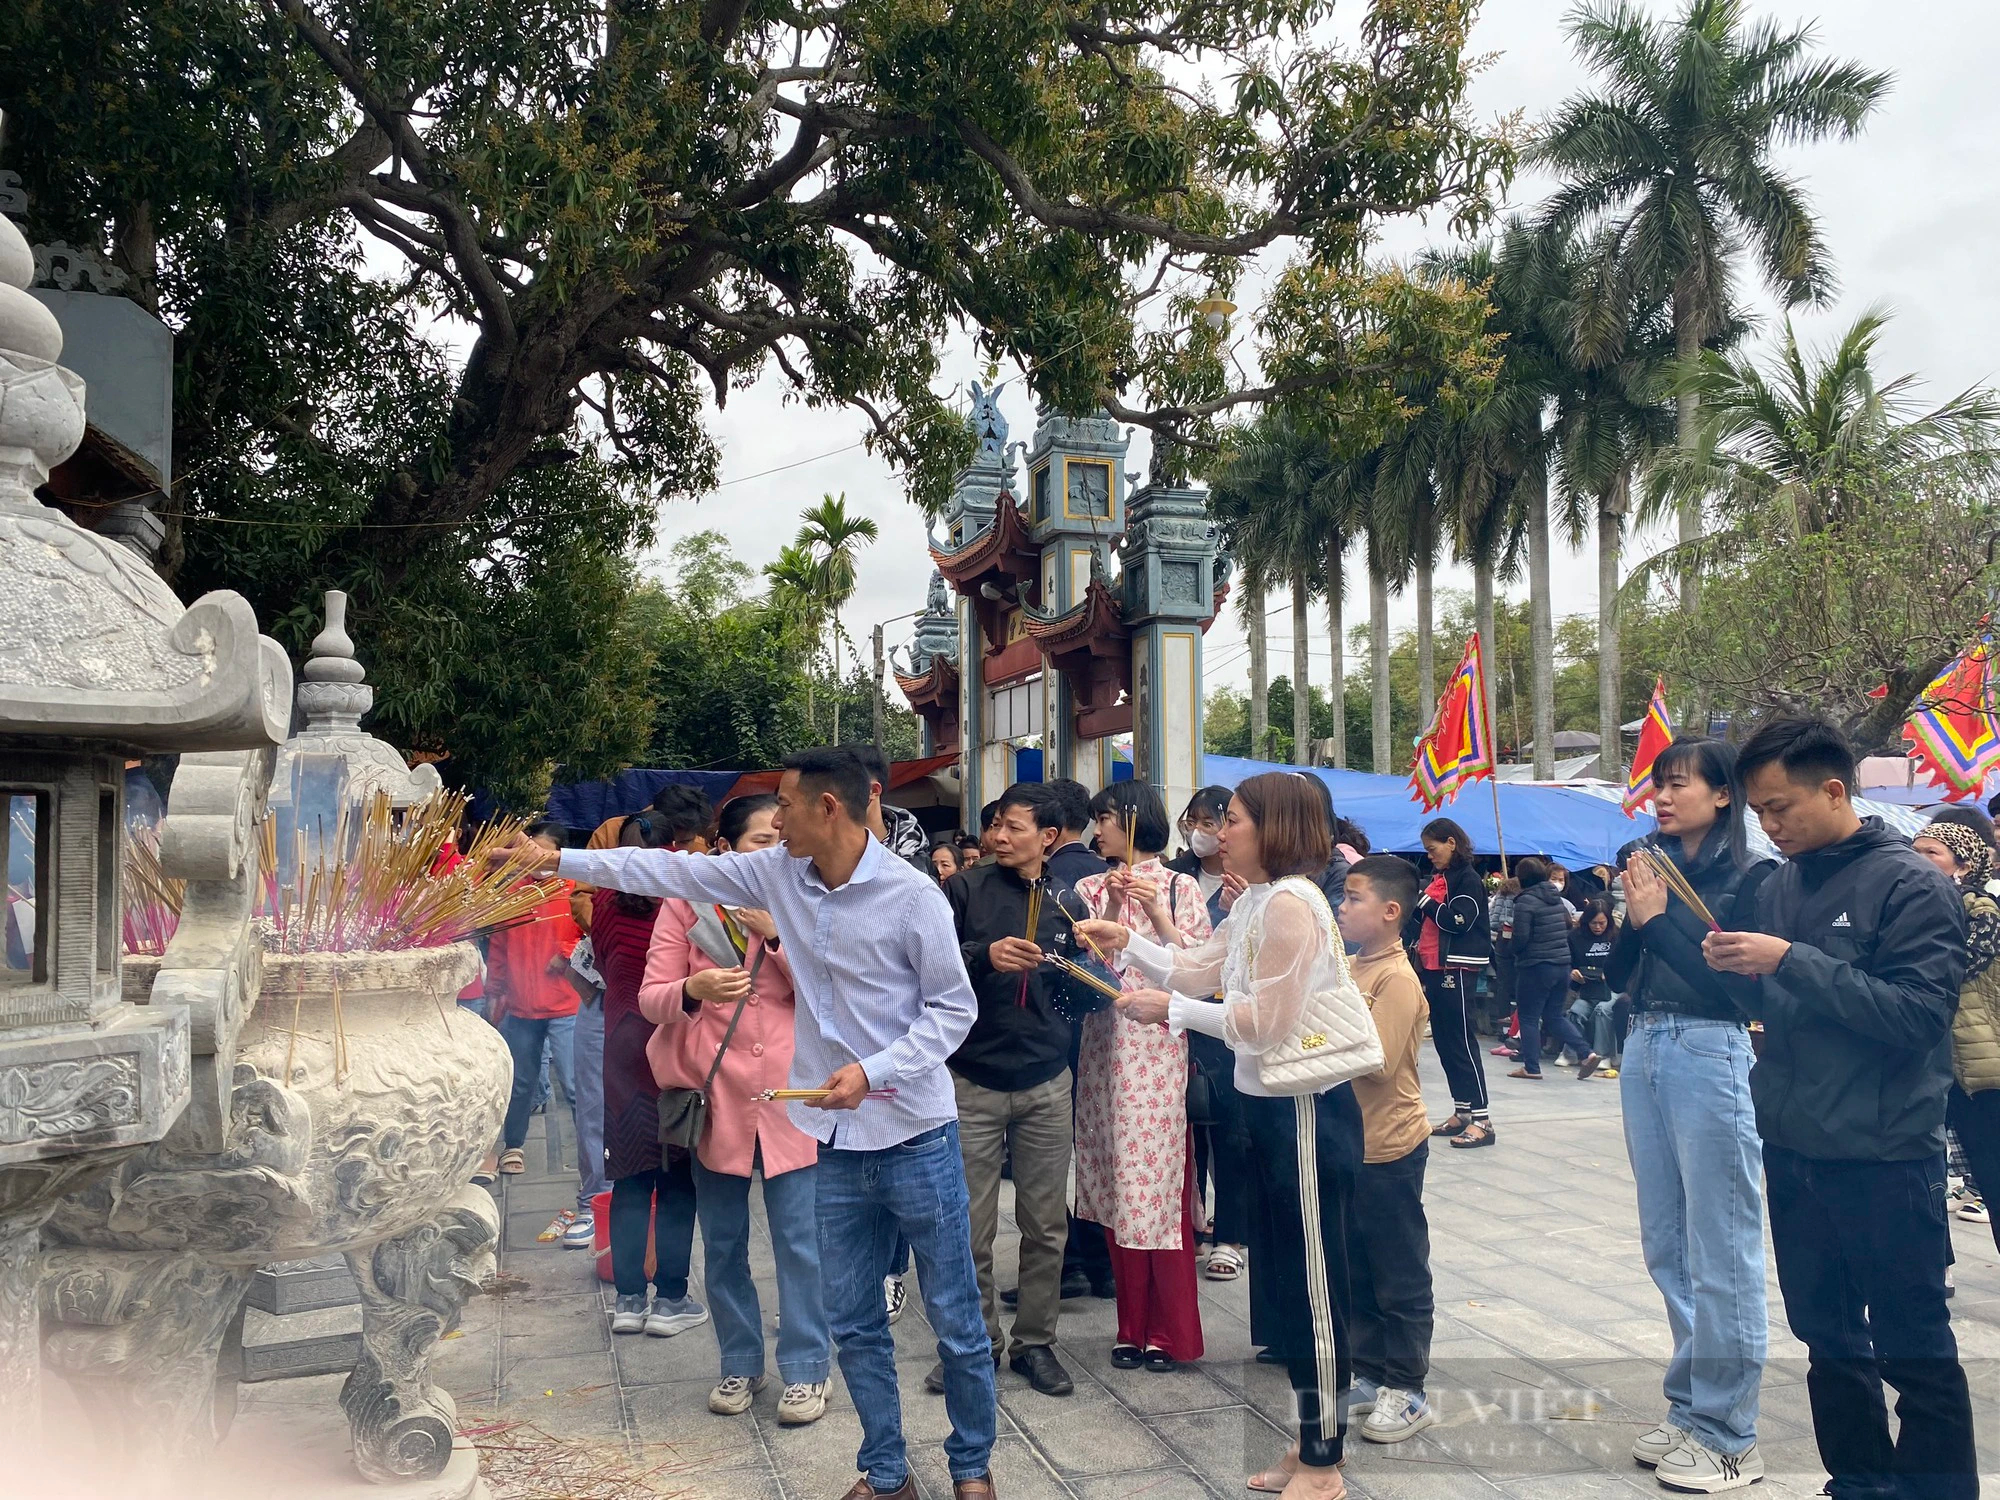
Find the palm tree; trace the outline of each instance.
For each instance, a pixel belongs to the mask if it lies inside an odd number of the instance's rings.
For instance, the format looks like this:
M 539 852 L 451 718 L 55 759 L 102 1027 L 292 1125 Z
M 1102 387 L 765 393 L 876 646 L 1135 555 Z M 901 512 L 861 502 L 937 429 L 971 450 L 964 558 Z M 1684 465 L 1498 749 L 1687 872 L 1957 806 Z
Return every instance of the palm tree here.
M 1332 530 L 1341 529 L 1327 502 L 1340 483 L 1340 466 L 1333 445 L 1317 430 L 1282 409 L 1270 412 L 1240 432 L 1233 447 L 1212 478 L 1211 502 L 1230 539 L 1232 555 L 1245 559 L 1245 608 L 1257 612 L 1253 630 L 1260 628 L 1266 586 L 1282 578 L 1289 588 L 1292 614 L 1293 758 L 1295 764 L 1310 764 L 1311 704 L 1309 660 L 1310 600 L 1319 583 Z M 1256 683 L 1253 669 L 1253 745 L 1257 743 Z M 1253 635 L 1253 656 L 1260 654 L 1260 641 Z
M 802 541 L 783 547 L 777 558 L 762 569 L 771 584 L 770 600 L 781 617 L 796 621 L 809 647 L 805 673 L 808 727 L 816 732 L 814 708 L 814 668 L 826 619 L 823 571 L 806 544 Z
M 1987 479 L 2000 467 L 2000 401 L 1988 389 L 1972 388 L 1927 411 L 1911 398 L 1919 380 L 1909 373 L 1879 384 L 1871 361 L 1889 314 L 1873 308 L 1858 318 L 1823 356 L 1802 349 L 1787 318 L 1782 347 L 1766 371 L 1750 359 L 1709 354 L 1680 381 L 1697 392 L 1703 418 L 1695 444 L 1655 471 L 1648 489 L 1653 504 L 1676 504 L 1693 495 L 1711 495 L 1732 518 L 1776 511 L 1799 533 L 1822 530 L 1839 519 L 1858 491 L 1891 474 L 1920 481 L 1949 472 Z
M 820 503 L 803 511 L 797 544 L 811 554 L 817 571 L 824 618 L 830 620 L 833 633 L 832 663 L 835 680 L 839 679 L 839 645 L 846 637 L 839 611 L 851 598 L 857 585 L 860 546 L 879 539 L 879 527 L 872 518 L 848 513 L 844 492 L 838 496 L 824 495 Z M 835 741 L 839 739 L 839 702 L 836 698 L 833 728 Z
M 1536 775 L 1553 775 L 1554 695 L 1554 646 L 1548 537 L 1550 446 L 1547 412 L 1560 383 L 1563 361 L 1542 317 L 1553 262 L 1560 259 L 1559 241 L 1512 220 L 1497 244 L 1429 254 L 1420 262 L 1420 273 L 1435 278 L 1454 277 L 1485 288 L 1489 307 L 1487 331 L 1502 337 L 1501 366 L 1491 391 L 1475 407 L 1455 420 L 1438 445 L 1437 470 L 1462 555 L 1475 563 L 1476 606 L 1484 639 L 1492 643 L 1492 574 L 1525 543 L 1530 581 L 1531 695 Z
M 1602 220 L 1619 274 L 1637 299 L 1668 302 L 1677 359 L 1689 364 L 1730 318 L 1734 248 L 1744 245 L 1788 303 L 1824 300 L 1834 281 L 1820 230 L 1798 181 L 1775 168 L 1772 155 L 1777 147 L 1855 135 L 1890 87 L 1890 75 L 1851 64 L 1813 59 L 1813 28 L 1747 20 L 1742 0 L 1689 0 L 1678 18 L 1655 20 L 1632 0 L 1598 0 L 1570 11 L 1564 26 L 1575 52 L 1604 80 L 1605 92 L 1578 96 L 1563 104 L 1528 154 L 1529 163 L 1553 169 L 1566 180 L 1541 212 L 1542 225 L 1563 232 Z M 1695 441 L 1699 390 L 1691 386 L 1678 393 L 1677 442 L 1687 448 Z M 1680 508 L 1680 540 L 1691 545 L 1702 531 L 1699 501 L 1689 497 Z M 1691 547 L 1682 573 L 1682 607 L 1692 608 L 1698 577 Z
M 1622 543 L 1635 474 L 1674 442 L 1675 412 L 1666 402 L 1674 343 L 1664 303 L 1635 303 L 1622 280 L 1606 272 L 1614 263 L 1606 245 L 1576 245 L 1555 264 L 1560 276 L 1547 283 L 1541 314 L 1552 342 L 1563 355 L 1552 436 L 1556 458 L 1560 520 L 1573 547 L 1594 527 L 1598 544 L 1598 641 L 1599 775 L 1614 782 L 1622 776 L 1622 644 L 1619 631 Z

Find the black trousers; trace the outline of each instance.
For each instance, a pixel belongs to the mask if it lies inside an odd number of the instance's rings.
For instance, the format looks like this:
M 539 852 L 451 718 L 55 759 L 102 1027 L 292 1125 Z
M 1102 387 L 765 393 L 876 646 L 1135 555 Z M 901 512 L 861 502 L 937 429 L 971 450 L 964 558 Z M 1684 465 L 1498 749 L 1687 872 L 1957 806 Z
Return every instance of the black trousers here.
M 1194 1129 L 1198 1194 L 1205 1193 L 1211 1176 L 1214 1184 L 1213 1240 L 1219 1244 L 1248 1245 L 1250 1232 L 1250 1149 L 1241 1096 L 1234 1086 L 1234 1055 L 1222 1040 L 1189 1030 L 1190 1063 L 1206 1078 L 1214 1117 L 1212 1123 Z
M 1250 1258 L 1253 1308 L 1261 1288 L 1271 1311 L 1268 1345 L 1285 1363 L 1298 1407 L 1301 1463 L 1328 1468 L 1342 1459 L 1346 1426 L 1340 1398 L 1352 1380 L 1349 1328 L 1351 1304 L 1346 1227 L 1363 1149 L 1363 1120 L 1349 1084 L 1316 1095 L 1286 1098 L 1242 1097 L 1252 1145 L 1256 1200 Z
M 1100 1295 L 1115 1282 L 1108 1241 L 1103 1227 L 1078 1218 L 1073 1212 L 1069 1212 L 1062 1270 L 1065 1278 L 1077 1271 L 1083 1272 Z M 1079 1076 L 1081 1026 L 1073 1027 L 1070 1054 L 1072 1085 L 1072 1111 L 1074 1115 L 1076 1081 Z
M 1352 1336 L 1354 1374 L 1385 1386 L 1418 1393 L 1424 1389 L 1434 1325 L 1434 1303 L 1427 1220 L 1421 1199 L 1428 1156 L 1428 1142 L 1420 1142 L 1413 1152 L 1395 1161 L 1363 1164 L 1359 1169 L 1352 1206 L 1347 1219 L 1347 1246 L 1353 1305 Z
M 1519 965 L 1516 980 L 1522 1066 L 1531 1076 L 1540 1074 L 1542 1043 L 1545 1035 L 1558 1057 L 1562 1046 L 1574 1049 L 1580 1059 L 1589 1054 L 1589 1046 L 1567 1013 L 1569 970 L 1567 965 Z
M 1769 1221 L 1787 1320 L 1809 1350 L 1808 1389 L 1818 1447 L 1834 1500 L 1973 1500 L 1979 1488 L 1970 1397 L 1949 1318 L 1944 1281 L 1949 1230 L 1942 1154 L 1908 1162 L 1813 1160 L 1767 1142 L 1764 1153 Z M 1883 1384 L 1898 1391 L 1899 1435 L 1891 1440 Z
M 1474 975 L 1464 969 L 1420 970 L 1420 976 L 1429 1006 L 1433 1042 L 1452 1094 L 1455 1109 L 1460 1115 L 1488 1109 L 1488 1096 L 1481 1055 L 1467 999 Z
M 2000 1206 L 2000 1091 L 1984 1091 L 1978 1094 L 1968 1094 L 1954 1082 L 1948 1098 L 1948 1124 L 1959 1140 L 1974 1182 L 1990 1210 Z M 2000 1216 L 1996 1216 L 1990 1227 L 1994 1235 L 1996 1247 L 2000 1247 Z

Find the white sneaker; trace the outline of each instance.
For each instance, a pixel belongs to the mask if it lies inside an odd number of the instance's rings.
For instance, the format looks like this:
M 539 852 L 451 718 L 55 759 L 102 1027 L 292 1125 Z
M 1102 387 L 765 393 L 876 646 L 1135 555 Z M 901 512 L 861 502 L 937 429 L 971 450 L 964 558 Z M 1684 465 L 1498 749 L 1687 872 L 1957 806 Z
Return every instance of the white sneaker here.
M 823 1416 L 827 1408 L 827 1381 L 812 1383 L 795 1383 L 787 1385 L 781 1397 L 778 1414 L 779 1424 L 791 1426 L 812 1424 Z
M 644 1325 L 645 1334 L 656 1337 L 669 1337 L 708 1322 L 710 1315 L 707 1308 L 689 1294 L 675 1302 L 660 1296 L 655 1298 Z
M 576 1212 L 561 1238 L 562 1248 L 567 1249 L 589 1249 L 593 1246 L 595 1230 L 594 1212 L 586 1209 Z
M 751 1407 L 754 1396 L 768 1386 L 768 1377 L 761 1375 L 756 1377 L 726 1376 L 714 1387 L 708 1400 L 709 1409 L 714 1413 L 728 1416 L 741 1415 Z
M 638 1334 L 645 1330 L 649 1305 L 647 1297 L 643 1293 L 617 1297 L 612 1317 L 611 1330 L 614 1334 Z
M 900 1276 L 891 1275 L 884 1278 L 884 1292 L 887 1321 L 893 1325 L 898 1321 L 906 1306 L 908 1294 L 903 1280 Z
M 1368 1441 L 1385 1444 L 1397 1443 L 1408 1439 L 1437 1422 L 1437 1415 L 1421 1392 L 1410 1392 L 1385 1386 L 1380 1389 L 1371 1411 L 1361 1426 L 1361 1436 Z
M 1635 1441 L 1632 1451 L 1633 1460 L 1642 1467 L 1653 1468 L 1665 1457 L 1690 1440 L 1692 1434 L 1670 1422 L 1664 1422 Z
M 1990 1212 L 1982 1200 L 1968 1196 L 1959 1203 L 1956 1213 L 1961 1221 L 1979 1224 L 1989 1223 L 1991 1219 Z
M 1726 1455 L 1707 1448 L 1690 1434 L 1679 1448 L 1661 1458 L 1655 1469 L 1656 1480 L 1667 1489 L 1688 1493 L 1711 1494 L 1747 1487 L 1764 1479 L 1764 1467 L 1754 1443 L 1740 1455 Z
M 1345 1397 L 1349 1418 L 1358 1418 L 1373 1410 L 1381 1389 L 1376 1382 L 1366 1377 L 1356 1375 Z

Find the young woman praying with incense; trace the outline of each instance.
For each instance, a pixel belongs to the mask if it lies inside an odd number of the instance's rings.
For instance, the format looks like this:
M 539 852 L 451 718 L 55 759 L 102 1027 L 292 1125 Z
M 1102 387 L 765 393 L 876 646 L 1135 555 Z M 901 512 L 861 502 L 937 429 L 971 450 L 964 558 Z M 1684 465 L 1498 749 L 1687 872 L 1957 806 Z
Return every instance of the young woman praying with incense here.
M 1653 769 L 1659 831 L 1626 862 L 1626 921 L 1606 972 L 1610 985 L 1629 994 L 1634 1014 L 1619 1080 L 1625 1136 L 1636 1185 L 1643 1255 L 1666 1304 L 1675 1345 L 1664 1385 L 1666 1419 L 1636 1442 L 1633 1457 L 1672 1488 L 1704 1488 L 1700 1476 L 1720 1466 L 1699 1449 L 1738 1465 L 1755 1450 L 1758 1396 L 1767 1341 L 1761 1151 L 1750 1093 L 1751 1043 L 1728 977 L 1702 959 L 1702 942 L 1712 927 L 1742 925 L 1753 912 L 1756 888 L 1774 866 L 1747 858 L 1735 747 L 1713 739 L 1689 737 L 1661 750 Z

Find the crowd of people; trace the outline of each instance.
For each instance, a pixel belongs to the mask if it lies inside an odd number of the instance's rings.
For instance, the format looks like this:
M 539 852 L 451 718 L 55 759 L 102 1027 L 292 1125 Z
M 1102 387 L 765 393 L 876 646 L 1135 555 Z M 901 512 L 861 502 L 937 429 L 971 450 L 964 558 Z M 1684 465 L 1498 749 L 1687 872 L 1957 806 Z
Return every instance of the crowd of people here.
M 1295 1390 L 1298 1441 L 1247 1485 L 1299 1500 L 1338 1498 L 1350 1418 L 1370 1442 L 1400 1443 L 1438 1420 L 1426 1388 L 1434 1312 L 1424 1185 L 1432 1136 L 1461 1151 L 1497 1145 L 1479 1027 L 1493 1025 L 1523 1087 L 1567 1053 L 1579 1077 L 1617 1080 L 1648 1268 L 1673 1334 L 1660 1423 L 1632 1451 L 1669 1490 L 1717 1494 L 1761 1479 L 1756 1420 L 1768 1338 L 1763 1251 L 1766 1211 L 1789 1325 L 1811 1353 L 1808 1386 L 1821 1455 L 1838 1498 L 1977 1494 L 1970 1400 L 1950 1324 L 1946 1124 L 1962 1178 L 2000 1180 L 2000 924 L 1992 824 L 1955 812 L 1912 842 L 1855 812 L 1853 752 L 1825 722 L 1781 718 L 1737 745 L 1684 736 L 1655 765 L 1659 831 L 1577 877 L 1536 855 L 1488 877 L 1464 828 L 1440 818 L 1423 828 L 1423 861 L 1373 852 L 1315 776 L 1276 772 L 1196 793 L 1175 822 L 1152 786 L 1018 783 L 981 811 L 977 838 L 930 839 L 911 814 L 883 803 L 888 767 L 862 745 L 793 755 L 776 792 L 708 805 L 683 787 L 567 849 L 557 829 L 536 824 L 542 872 L 573 884 L 533 922 L 492 935 L 483 997 L 516 1059 L 514 1093 L 493 1171 L 513 1172 L 551 1061 L 577 1118 L 579 1195 L 544 1238 L 583 1248 L 608 1239 L 615 1333 L 671 1336 L 712 1321 L 720 1360 L 711 1409 L 741 1415 L 766 1387 L 766 1335 L 749 1253 L 751 1180 L 760 1179 L 777 1272 L 779 1421 L 817 1421 L 836 1356 L 863 1430 L 851 1500 L 912 1495 L 891 1329 L 915 1286 L 938 1345 L 926 1388 L 944 1398 L 955 1497 L 994 1496 L 995 1373 L 1004 1362 L 1052 1399 L 1074 1389 L 1057 1330 L 1066 1297 L 1115 1298 L 1114 1368 L 1164 1371 L 1204 1356 L 1198 1280 L 1249 1280 L 1252 1339 Z M 1005 1178 L 1020 1236 L 1016 1286 L 999 1287 L 994 1254 Z M 1453 1109 L 1433 1125 L 1417 1080 L 1424 1037 L 1437 1048 Z M 700 1223 L 710 1310 L 688 1291 L 695 1223 Z M 1749 815 L 1784 858 L 1751 858 Z M 1901 1397 L 1892 1434 L 1882 1384 Z

